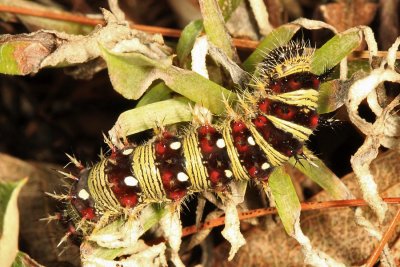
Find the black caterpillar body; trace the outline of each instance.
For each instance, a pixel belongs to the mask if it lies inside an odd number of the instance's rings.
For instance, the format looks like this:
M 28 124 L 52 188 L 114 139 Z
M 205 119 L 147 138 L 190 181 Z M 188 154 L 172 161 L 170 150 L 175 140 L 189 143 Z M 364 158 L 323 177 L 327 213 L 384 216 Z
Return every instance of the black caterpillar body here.
M 71 188 L 68 209 L 75 223 L 85 221 L 90 224 L 97 222 L 106 213 L 116 216 L 123 214 L 126 210 L 145 204 L 154 203 L 178 202 L 190 194 L 207 190 L 217 192 L 227 190 L 227 185 L 234 180 L 250 180 L 266 183 L 273 169 L 287 161 L 291 157 L 301 157 L 303 153 L 303 146 L 318 124 L 317 103 L 320 77 L 311 73 L 310 66 L 314 51 L 300 43 L 292 42 L 286 46 L 280 47 L 271 51 L 257 69 L 257 78 L 253 78 L 241 97 L 242 101 L 235 107 L 228 107 L 232 112 L 226 119 L 216 124 L 206 123 L 199 125 L 192 125 L 182 134 L 164 131 L 145 144 L 136 146 L 128 145 L 122 149 L 114 149 L 111 154 L 90 168 L 82 170 L 79 179 Z

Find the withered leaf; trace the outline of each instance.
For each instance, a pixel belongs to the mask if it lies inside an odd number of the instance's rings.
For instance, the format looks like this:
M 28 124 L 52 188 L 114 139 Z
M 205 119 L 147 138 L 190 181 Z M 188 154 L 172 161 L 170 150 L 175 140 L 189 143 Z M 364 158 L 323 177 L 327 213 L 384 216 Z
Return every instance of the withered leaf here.
M 379 5 L 368 0 L 361 0 L 345 1 L 341 0 L 336 3 L 332 3 L 321 5 L 320 9 L 325 21 L 330 24 L 334 26 L 340 32 L 355 26 L 360 25 L 369 25 L 373 20 Z

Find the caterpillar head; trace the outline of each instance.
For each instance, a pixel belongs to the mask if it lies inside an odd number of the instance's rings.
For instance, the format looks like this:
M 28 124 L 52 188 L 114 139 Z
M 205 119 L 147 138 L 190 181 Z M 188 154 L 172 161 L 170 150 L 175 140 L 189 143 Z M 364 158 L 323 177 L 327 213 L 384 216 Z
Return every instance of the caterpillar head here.
M 311 66 L 314 50 L 306 45 L 304 42 L 290 42 L 289 44 L 274 49 L 269 52 L 261 63 L 257 66 L 256 76 L 252 82 L 256 87 L 262 91 L 267 90 L 268 93 L 273 94 L 279 94 L 286 93 L 302 89 L 313 89 L 317 90 L 319 88 L 321 77 L 312 73 L 311 70 Z
M 314 49 L 307 47 L 304 42 L 291 42 L 287 45 L 276 48 L 271 51 L 267 55 L 261 64 L 261 68 L 264 75 L 268 76 L 272 80 L 278 79 L 289 76 L 293 74 L 307 72 L 311 72 L 311 63 L 314 51 Z
M 97 221 L 98 217 L 95 206 L 95 202 L 89 190 L 88 185 L 88 180 L 90 169 L 85 169 L 80 172 L 79 179 L 72 186 L 70 190 L 70 194 L 72 197 L 70 203 L 70 209 L 74 216 L 70 216 L 73 218 L 83 218 L 90 221 Z

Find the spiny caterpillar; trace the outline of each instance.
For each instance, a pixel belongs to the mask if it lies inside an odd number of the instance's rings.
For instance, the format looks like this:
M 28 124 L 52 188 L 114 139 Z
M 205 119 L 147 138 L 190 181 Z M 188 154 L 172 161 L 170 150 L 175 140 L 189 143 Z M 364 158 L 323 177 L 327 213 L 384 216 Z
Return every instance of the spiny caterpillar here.
M 153 203 L 180 203 L 186 197 L 194 193 L 208 191 L 221 193 L 229 190 L 227 185 L 235 180 L 254 181 L 258 183 L 267 183 L 269 176 L 275 167 L 282 165 L 292 157 L 304 157 L 303 146 L 318 124 L 317 103 L 319 86 L 321 77 L 311 73 L 311 62 L 314 50 L 305 46 L 303 42 L 292 42 L 284 46 L 273 49 L 258 66 L 256 73 L 246 89 L 242 91 L 239 103 L 234 107 L 227 105 L 228 117 L 214 124 L 210 122 L 194 123 L 180 134 L 164 130 L 160 131 L 153 139 L 142 145 L 125 144 L 121 149 L 113 148 L 111 154 L 89 168 L 82 168 L 79 177 L 70 189 L 67 212 L 74 225 L 87 235 L 106 213 L 108 218 L 119 217 L 129 210 Z

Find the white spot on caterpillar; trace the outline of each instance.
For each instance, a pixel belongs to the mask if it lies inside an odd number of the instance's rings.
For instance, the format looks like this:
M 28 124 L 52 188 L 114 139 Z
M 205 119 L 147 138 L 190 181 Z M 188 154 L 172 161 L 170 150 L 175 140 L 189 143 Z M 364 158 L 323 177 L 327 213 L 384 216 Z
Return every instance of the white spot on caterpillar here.
M 85 200 L 89 199 L 90 195 L 85 189 L 81 189 L 78 194 L 78 197 L 84 200 Z
M 177 141 L 172 143 L 168 146 L 173 150 L 177 150 L 181 148 L 181 142 Z
M 250 145 L 252 146 L 256 145 L 255 141 L 252 136 L 249 136 L 247 140 Z
M 133 186 L 133 187 L 138 185 L 138 181 L 135 177 L 131 176 L 126 176 L 124 179 L 124 183 L 128 186 Z
M 188 180 L 189 178 L 187 174 L 183 172 L 179 172 L 177 175 L 177 179 L 181 182 L 184 182 Z
M 129 155 L 133 152 L 133 148 L 128 148 L 130 149 L 123 150 L 122 153 L 124 155 Z
M 234 175 L 233 174 L 231 170 L 225 170 L 224 172 L 226 177 L 229 178 L 230 178 Z
M 224 139 L 221 138 L 217 140 L 216 144 L 218 148 L 224 148 L 226 145 Z
M 268 170 L 266 169 L 270 168 L 270 164 L 266 162 L 262 164 L 261 167 L 262 170 Z

